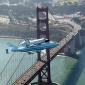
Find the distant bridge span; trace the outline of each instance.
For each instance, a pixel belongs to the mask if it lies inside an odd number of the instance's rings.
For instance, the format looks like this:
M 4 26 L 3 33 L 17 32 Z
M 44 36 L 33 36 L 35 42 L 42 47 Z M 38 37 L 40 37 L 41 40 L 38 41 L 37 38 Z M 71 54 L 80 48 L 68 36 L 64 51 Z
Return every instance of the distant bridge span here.
M 12 85 L 28 85 L 38 74 L 46 64 L 46 63 L 39 61 L 33 65 L 31 65 L 33 66 L 29 69 L 16 80 Z M 59 42 L 59 46 L 57 48 L 51 49 L 50 54 L 50 60 L 54 60 L 52 59 L 55 58 L 55 57 L 62 49 L 63 48 L 71 41 L 78 32 L 80 29 L 81 31 L 81 26 L 69 20 L 65 20 L 62 22 L 65 22 L 69 24 L 73 25 L 74 29 L 73 28 L 73 32 L 71 32 L 63 39 Z M 45 57 L 46 55 L 45 54 L 41 57 Z

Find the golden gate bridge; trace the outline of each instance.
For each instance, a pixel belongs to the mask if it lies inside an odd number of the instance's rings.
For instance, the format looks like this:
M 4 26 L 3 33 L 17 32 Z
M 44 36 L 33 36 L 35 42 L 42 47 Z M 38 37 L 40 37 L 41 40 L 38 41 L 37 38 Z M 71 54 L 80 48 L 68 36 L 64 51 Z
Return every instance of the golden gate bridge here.
M 72 32 L 71 32 L 64 38 L 60 41 L 59 42 L 59 46 L 56 48 L 54 48 L 50 50 L 46 50 L 46 54 L 41 55 L 41 53 L 38 53 L 36 54 L 38 58 L 36 62 L 33 62 L 31 67 L 29 69 L 25 68 L 22 72 L 19 72 L 19 76 L 16 72 L 18 68 L 19 70 L 19 67 L 22 61 L 24 62 L 24 57 L 27 56 L 25 53 L 20 53 L 22 54 L 16 53 L 14 53 L 10 58 L 6 65 L 2 71 L 0 75 L 1 77 L 1 81 L 7 81 L 3 84 L 6 85 L 29 85 L 30 83 L 32 84 L 45 85 L 51 85 L 53 84 L 51 80 L 50 71 L 50 63 L 56 56 L 57 55 L 61 52 L 67 53 L 70 45 L 73 45 L 73 48 L 69 48 L 72 50 L 70 51 L 75 50 L 75 52 L 80 49 L 80 48 L 84 46 L 85 43 L 84 42 L 82 39 L 83 36 L 84 38 L 85 31 L 81 29 L 81 26 L 72 21 L 66 20 L 61 21 L 63 20 L 59 21 L 62 22 L 66 22 L 66 23 L 71 25 L 73 28 Z M 40 7 L 42 8 L 37 7 L 37 38 L 46 37 L 48 40 L 49 38 L 49 31 L 48 16 L 48 7 Z M 15 69 L 12 69 L 12 73 L 10 73 L 10 78 L 7 80 L 3 79 L 4 73 L 8 73 L 6 72 L 10 70 L 5 70 L 9 68 L 9 64 L 12 64 L 13 63 L 12 67 L 13 65 L 14 67 L 14 63 L 16 67 Z M 37 76 L 38 76 L 38 80 L 37 82 L 31 83 L 33 79 L 36 77 Z M 18 61 L 15 61 L 18 56 L 19 60 Z M 41 28 L 41 24 L 43 24 L 44 22 L 44 26 L 42 27 Z M 17 65 L 16 62 L 17 62 L 19 63 Z M 79 42 L 82 41 L 81 43 Z M 22 64 L 24 64 L 23 62 Z M 15 78 L 15 82 L 14 80 Z M 58 85 L 57 83 L 56 85 Z

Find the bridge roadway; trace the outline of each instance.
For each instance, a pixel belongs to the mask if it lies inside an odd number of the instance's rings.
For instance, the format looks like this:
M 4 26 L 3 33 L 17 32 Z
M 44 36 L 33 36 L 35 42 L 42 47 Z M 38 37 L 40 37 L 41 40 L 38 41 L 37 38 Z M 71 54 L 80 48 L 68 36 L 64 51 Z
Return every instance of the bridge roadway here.
M 39 61 L 36 63 L 29 69 L 16 80 L 12 85 L 27 85 L 27 82 L 29 84 L 38 74 L 42 69 L 45 65 L 46 63 Z M 50 58 L 51 60 L 60 52 L 62 48 L 64 48 L 65 45 L 69 43 L 78 32 L 81 28 L 80 25 L 76 24 L 76 23 L 69 20 L 65 20 L 62 22 L 67 22 L 65 23 L 70 24 L 74 26 L 74 27 L 73 31 L 69 33 L 66 37 L 59 42 L 59 46 L 57 48 L 51 49 L 50 54 Z M 45 57 L 45 53 L 44 55 L 41 57 Z

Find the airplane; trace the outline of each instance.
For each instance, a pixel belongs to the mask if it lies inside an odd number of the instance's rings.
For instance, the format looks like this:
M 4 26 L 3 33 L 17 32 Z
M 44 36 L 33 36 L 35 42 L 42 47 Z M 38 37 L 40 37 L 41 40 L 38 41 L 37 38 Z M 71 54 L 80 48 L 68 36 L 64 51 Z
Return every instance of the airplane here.
M 41 39 L 29 40 L 25 40 L 20 43 L 19 46 L 14 46 L 16 45 L 9 44 L 10 46 L 10 50 L 13 52 L 26 52 L 30 54 L 33 54 L 33 52 L 41 52 L 42 50 L 54 48 L 54 47 L 59 46 L 57 45 L 59 44 L 52 41 L 48 41 L 50 40 L 43 38 L 39 38 Z M 8 49 L 6 49 L 6 53 L 8 53 Z

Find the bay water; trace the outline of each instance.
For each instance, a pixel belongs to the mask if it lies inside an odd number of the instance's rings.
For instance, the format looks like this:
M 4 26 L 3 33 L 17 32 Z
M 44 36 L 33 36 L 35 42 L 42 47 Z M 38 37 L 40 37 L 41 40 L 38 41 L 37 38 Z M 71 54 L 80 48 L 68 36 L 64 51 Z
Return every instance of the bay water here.
M 9 54 L 6 54 L 6 49 L 9 48 L 8 43 L 11 43 L 15 45 L 18 45 L 20 41 L 23 41 L 19 39 L 2 38 L 1 38 L 0 41 L 0 85 L 12 85 L 13 82 L 22 74 L 28 69 L 35 63 L 37 62 L 37 55 L 36 53 L 31 55 L 30 55 L 27 53 L 15 53 L 9 52 Z M 75 84 L 73 84 L 72 83 L 68 85 L 72 85 L 85 85 L 84 82 L 85 84 L 84 78 L 85 80 L 85 70 L 84 65 L 85 65 L 84 61 L 84 57 L 83 57 L 85 53 L 85 52 L 84 48 L 82 51 L 81 49 L 81 53 L 79 57 L 80 57 L 80 60 L 70 57 L 62 55 L 57 55 L 53 61 L 52 59 L 51 66 L 51 76 L 52 82 L 59 83 L 61 85 L 66 85 L 69 80 L 69 82 L 73 81 L 73 80 L 72 79 L 68 79 L 72 72 L 74 76 L 74 78 L 77 78 L 76 77 L 76 75 L 74 73 L 75 68 L 77 64 L 79 65 L 78 71 L 79 70 L 83 69 L 82 70 L 80 74 L 79 75 L 79 71 L 77 74 L 79 78 L 76 80 L 74 79 L 74 81 L 75 81 L 77 81 L 73 83 Z M 84 66 L 81 68 L 79 67 Z M 81 62 L 83 63 L 78 63 L 80 62 Z

